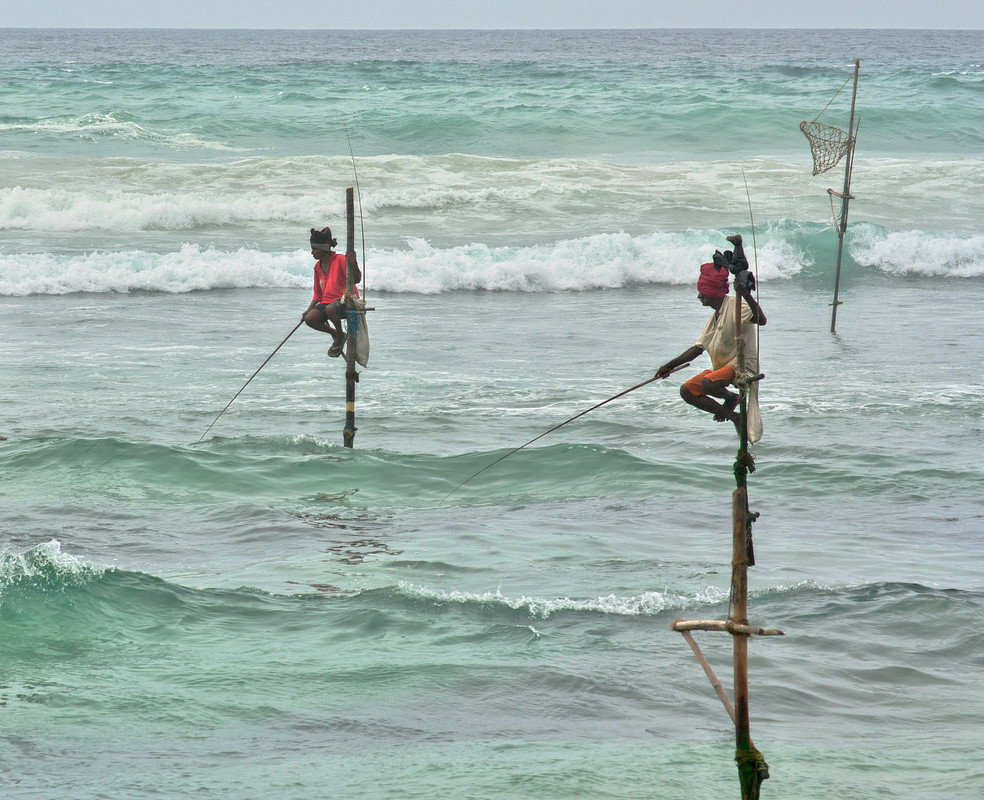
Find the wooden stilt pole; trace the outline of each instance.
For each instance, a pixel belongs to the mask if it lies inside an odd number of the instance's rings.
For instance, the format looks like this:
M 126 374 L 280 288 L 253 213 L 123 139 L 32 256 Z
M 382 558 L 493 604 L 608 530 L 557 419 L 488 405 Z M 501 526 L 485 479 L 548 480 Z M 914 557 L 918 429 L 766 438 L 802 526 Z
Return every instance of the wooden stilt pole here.
M 343 432 L 343 445 L 347 448 L 353 448 L 356 430 L 355 421 L 355 400 L 356 394 L 355 385 L 360 378 L 355 366 L 355 327 L 352 323 L 352 317 L 357 315 L 353 299 L 354 295 L 354 276 L 356 262 L 355 237 L 354 189 L 350 186 L 346 191 L 346 287 L 345 302 L 347 314 L 346 337 L 346 405 L 345 426 Z
M 684 635 L 735 725 L 736 759 L 743 800 L 759 800 L 762 782 L 769 777 L 769 768 L 762 754 L 754 745 L 750 731 L 749 696 L 748 645 L 751 636 L 783 636 L 783 630 L 754 627 L 747 620 L 748 571 L 751 561 L 751 525 L 756 515 L 749 513 L 747 488 L 745 481 L 747 466 L 743 464 L 741 451 L 735 469 L 738 486 L 732 496 L 732 578 L 729 616 L 726 621 L 676 619 L 670 627 Z M 733 658 L 734 702 L 730 701 L 723 687 L 690 634 L 691 629 L 728 632 L 733 636 Z M 747 407 L 743 396 L 741 418 L 744 426 Z
M 738 384 L 740 392 L 739 449 L 734 467 L 737 488 L 732 495 L 732 572 L 729 614 L 727 621 L 703 620 L 676 620 L 671 627 L 685 636 L 735 725 L 736 757 L 743 800 L 759 800 L 761 783 L 769 777 L 768 765 L 753 743 L 750 735 L 748 644 L 751 635 L 784 635 L 781 630 L 756 628 L 750 625 L 748 619 L 748 567 L 754 564 L 751 530 L 752 523 L 757 516 L 750 513 L 748 503 L 747 476 L 754 468 L 754 460 L 748 450 L 747 419 L 749 389 L 763 375 L 759 374 L 748 376 L 745 370 L 745 355 L 741 331 L 741 298 L 739 294 L 736 304 L 736 335 L 738 346 Z M 734 689 L 733 704 L 688 631 L 697 629 L 725 631 L 733 637 L 733 669 Z
M 732 629 L 734 672 L 734 719 L 736 735 L 736 755 L 743 800 L 758 800 L 761 783 L 768 775 L 768 768 L 761 754 L 753 745 L 750 733 L 748 673 L 748 634 Z M 742 486 L 733 491 L 732 502 L 733 542 L 732 575 L 732 602 L 729 620 L 739 625 L 747 625 L 748 561 L 748 502 L 747 487 Z
M 853 95 L 850 114 L 848 134 L 850 138 L 850 149 L 847 154 L 844 185 L 842 195 L 841 213 L 838 230 L 838 248 L 835 277 L 834 294 L 832 305 L 831 333 L 836 333 L 836 324 L 837 308 L 842 301 L 839 301 L 839 289 L 844 239 L 847 227 L 849 200 L 851 199 L 850 188 L 853 164 L 855 141 L 854 123 L 859 71 L 859 60 L 855 60 L 855 65 Z M 828 190 L 832 194 L 836 194 L 832 190 Z

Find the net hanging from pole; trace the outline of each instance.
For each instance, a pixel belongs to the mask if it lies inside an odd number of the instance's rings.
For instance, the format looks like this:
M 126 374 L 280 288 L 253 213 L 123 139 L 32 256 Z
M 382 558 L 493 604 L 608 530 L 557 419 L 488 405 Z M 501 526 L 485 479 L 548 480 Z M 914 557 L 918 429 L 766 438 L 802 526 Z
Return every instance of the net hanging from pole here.
M 802 121 L 799 127 L 806 137 L 810 145 L 814 163 L 813 173 L 814 177 L 835 167 L 843 157 L 851 151 L 855 141 L 851 134 L 839 128 L 818 121 L 823 114 L 849 82 L 849 77 L 812 122 Z
M 852 149 L 855 139 L 842 129 L 815 121 L 809 122 L 804 121 L 800 123 L 800 128 L 809 142 L 814 163 L 813 173 L 814 177 L 831 169 Z

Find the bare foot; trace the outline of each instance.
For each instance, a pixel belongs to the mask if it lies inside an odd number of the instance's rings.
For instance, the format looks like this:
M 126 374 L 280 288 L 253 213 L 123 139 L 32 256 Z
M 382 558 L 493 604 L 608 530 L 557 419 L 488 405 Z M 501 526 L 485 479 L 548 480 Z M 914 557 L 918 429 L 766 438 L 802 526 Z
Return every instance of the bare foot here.
M 728 393 L 727 397 L 721 401 L 721 406 L 725 409 L 723 413 L 715 414 L 714 419 L 717 422 L 722 422 L 731 419 L 731 414 L 737 406 L 740 399 L 740 395 L 731 393 Z

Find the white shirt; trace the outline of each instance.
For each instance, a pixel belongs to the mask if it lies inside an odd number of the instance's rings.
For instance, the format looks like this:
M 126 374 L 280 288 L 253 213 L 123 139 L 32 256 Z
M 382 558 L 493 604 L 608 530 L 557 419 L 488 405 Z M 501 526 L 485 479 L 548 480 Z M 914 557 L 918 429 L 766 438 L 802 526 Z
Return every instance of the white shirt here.
M 737 378 L 759 374 L 759 363 L 757 343 L 757 326 L 752 322 L 753 312 L 747 301 L 741 304 L 742 314 L 741 339 L 744 343 L 744 367 L 738 365 L 738 342 L 735 326 L 737 298 L 729 295 L 724 298 L 721 306 L 709 319 L 704 330 L 695 344 L 705 350 L 710 357 L 713 371 L 732 364 L 736 366 Z M 749 442 L 757 442 L 762 438 L 763 427 L 758 400 L 758 380 L 749 386 L 746 417 Z

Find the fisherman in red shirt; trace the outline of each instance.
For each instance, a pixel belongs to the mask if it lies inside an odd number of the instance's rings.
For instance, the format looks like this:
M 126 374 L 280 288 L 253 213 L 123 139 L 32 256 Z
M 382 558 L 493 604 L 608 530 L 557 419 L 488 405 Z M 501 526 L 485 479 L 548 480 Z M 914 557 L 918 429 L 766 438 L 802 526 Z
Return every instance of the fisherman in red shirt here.
M 333 337 L 333 343 L 328 352 L 329 357 L 340 357 L 345 341 L 341 321 L 345 311 L 344 296 L 346 288 L 346 255 L 334 252 L 332 248 L 338 243 L 332 236 L 330 229 L 326 227 L 320 230 L 311 229 L 310 241 L 312 254 L 317 260 L 314 269 L 314 292 L 310 305 L 302 315 L 302 320 L 311 328 L 329 334 Z M 359 296 L 356 284 L 361 280 L 361 271 L 355 263 L 353 281 L 355 296 Z

